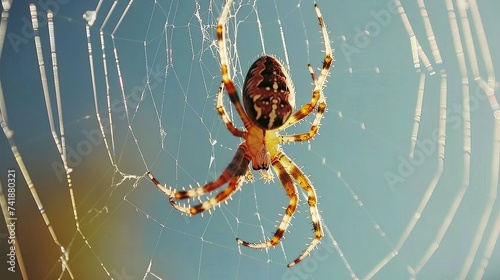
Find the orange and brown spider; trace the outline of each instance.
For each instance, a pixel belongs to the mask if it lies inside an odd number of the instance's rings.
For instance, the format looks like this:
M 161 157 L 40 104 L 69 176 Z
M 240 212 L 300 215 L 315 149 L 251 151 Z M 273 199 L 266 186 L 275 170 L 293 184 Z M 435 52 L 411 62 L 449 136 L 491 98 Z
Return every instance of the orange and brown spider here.
M 293 180 L 306 191 L 315 235 L 309 245 L 288 267 L 294 266 L 306 257 L 319 243 L 324 234 L 322 228 L 321 220 L 317 207 L 317 198 L 312 184 L 297 165 L 281 150 L 280 143 L 308 141 L 317 133 L 322 116 L 326 108 L 326 101 L 322 91 L 326 81 L 333 58 L 332 49 L 319 7 L 314 5 L 325 44 L 325 57 L 320 74 L 317 79 L 312 68 L 308 66 L 314 85 L 311 101 L 294 113 L 292 111 L 295 105 L 295 91 L 290 77 L 287 71 L 277 59 L 269 55 L 263 55 L 252 64 L 247 74 L 243 87 L 243 107 L 228 71 L 228 62 L 224 27 L 232 1 L 227 1 L 218 22 L 216 29 L 221 63 L 222 83 L 219 89 L 216 108 L 227 128 L 234 136 L 244 138 L 243 143 L 239 145 L 235 155 L 227 167 L 217 179 L 200 187 L 183 191 L 171 190 L 162 184 L 148 171 L 148 176 L 157 187 L 169 196 L 171 205 L 181 212 L 193 215 L 211 209 L 230 198 L 240 188 L 246 177 L 250 162 L 254 170 L 266 171 L 272 166 L 291 201 L 273 237 L 265 242 L 250 243 L 237 238 L 239 244 L 252 248 L 266 248 L 277 245 L 283 236 L 297 207 L 299 199 L 297 190 Z M 278 133 L 297 123 L 316 110 L 316 114 L 309 131 L 301 134 L 291 135 L 282 135 Z M 229 118 L 223 104 L 223 93 L 224 87 L 244 126 L 244 130 L 235 127 Z M 210 193 L 229 182 L 228 186 L 213 197 L 195 206 L 184 206 L 177 204 L 176 200 L 188 199 Z

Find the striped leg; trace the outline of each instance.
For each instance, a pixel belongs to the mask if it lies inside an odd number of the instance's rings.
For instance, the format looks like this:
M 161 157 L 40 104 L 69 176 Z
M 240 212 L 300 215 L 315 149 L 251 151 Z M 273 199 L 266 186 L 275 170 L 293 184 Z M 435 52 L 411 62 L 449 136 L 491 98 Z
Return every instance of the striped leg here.
M 224 7 L 220 17 L 216 28 L 216 32 L 218 41 L 219 51 L 221 66 L 222 81 L 228 93 L 230 99 L 243 123 L 246 127 L 252 123 L 245 112 L 241 103 L 237 92 L 234 84 L 230 77 L 228 62 L 227 48 L 226 44 L 225 35 L 225 28 L 224 28 L 229 12 L 232 2 L 231 0 L 228 0 Z
M 223 96 L 224 84 L 222 81 L 218 91 L 217 98 L 217 102 L 216 109 L 219 114 L 226 125 L 227 128 L 234 136 L 239 137 L 245 137 L 245 136 L 247 132 L 239 129 L 235 127 L 233 123 L 230 120 L 225 109 L 223 102 Z
M 295 124 L 304 118 L 311 113 L 314 109 L 318 100 L 324 100 L 322 90 L 326 81 L 332 62 L 334 61 L 333 52 L 326 27 L 324 23 L 322 15 L 320 10 L 317 4 L 314 5 L 318 20 L 321 30 L 323 38 L 325 50 L 325 56 L 320 74 L 317 80 L 315 81 L 312 95 L 313 95 L 311 102 L 304 105 L 295 113 L 291 116 L 283 126 L 279 128 L 279 132 Z M 314 74 L 310 65 L 309 64 L 309 69 L 314 81 L 315 79 Z
M 173 191 L 159 183 L 149 171 L 148 174 L 149 177 L 158 188 L 170 197 L 170 204 L 178 210 L 184 213 L 194 215 L 212 208 L 232 195 L 232 193 L 238 189 L 243 180 L 239 179 L 245 174 L 251 159 L 247 155 L 247 145 L 244 143 L 239 146 L 235 155 L 227 167 L 215 181 L 208 183 L 201 187 L 191 189 L 183 191 Z M 200 196 L 213 191 L 219 188 L 228 182 L 230 181 L 229 186 L 223 191 L 213 198 L 193 207 L 189 206 L 185 207 L 177 204 L 173 199 L 181 200 Z
M 279 129 L 278 127 L 278 131 L 281 131 L 299 122 L 307 116 L 313 111 L 316 106 L 319 99 L 322 94 L 320 90 L 314 90 L 312 94 L 312 98 L 310 102 L 303 105 L 300 109 L 290 116 L 290 117 Z
M 321 239 L 324 235 L 322 227 L 321 220 L 319 212 L 317 208 L 317 199 L 315 191 L 310 181 L 291 159 L 284 154 L 285 153 L 280 152 L 277 156 L 277 160 L 279 160 L 285 169 L 287 173 L 291 175 L 298 184 L 307 192 L 308 196 L 308 203 L 313 226 L 314 233 L 315 235 L 308 247 L 292 262 L 288 264 L 288 267 L 294 266 L 301 261 L 310 254 L 313 249 L 318 245 Z
M 308 141 L 314 137 L 317 133 L 319 129 L 320 122 L 324 113 L 326 110 L 326 101 L 324 95 L 321 93 L 318 99 L 319 103 L 316 115 L 309 132 L 293 135 L 288 135 L 278 136 L 280 143 L 284 143 L 304 141 Z M 317 84 L 317 80 L 311 65 L 308 65 L 309 70 L 312 78 L 315 85 Z M 307 103 L 310 104 L 312 103 Z
M 286 210 L 282 220 L 277 229 L 273 237 L 269 240 L 264 242 L 256 243 L 250 243 L 237 238 L 236 239 L 238 243 L 247 247 L 259 249 L 267 248 L 278 244 L 286 231 L 295 212 L 299 199 L 297 194 L 297 190 L 289 174 L 288 174 L 280 161 L 274 161 L 272 164 L 278 176 L 280 181 L 284 188 L 287 194 L 290 198 L 290 202 Z
M 186 214 L 195 215 L 204 211 L 209 210 L 217 206 L 222 202 L 225 201 L 232 196 L 235 192 L 239 190 L 241 186 L 244 181 L 244 176 L 235 176 L 231 178 L 229 182 L 228 187 L 219 193 L 214 197 L 207 200 L 197 205 L 193 206 L 188 206 L 180 205 L 175 202 L 173 197 L 169 198 L 171 205 L 179 211 Z

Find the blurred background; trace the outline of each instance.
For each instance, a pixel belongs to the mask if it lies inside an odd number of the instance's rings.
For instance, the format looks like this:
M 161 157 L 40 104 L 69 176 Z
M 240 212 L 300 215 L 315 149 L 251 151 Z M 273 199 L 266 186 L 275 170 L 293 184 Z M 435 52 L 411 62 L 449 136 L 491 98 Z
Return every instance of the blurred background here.
M 266 185 L 257 172 L 228 203 L 209 214 L 185 217 L 171 207 L 167 198 L 144 174 L 150 170 L 161 183 L 178 189 L 215 180 L 228 164 L 241 140 L 231 136 L 214 107 L 221 74 L 215 27 L 225 1 L 93 1 L 43 0 L 36 2 L 4 0 L 1 28 L 6 28 L 0 65 L 2 127 L 5 133 L 0 136 L 0 176 L 4 196 L 8 196 L 8 169 L 16 172 L 15 200 L 16 240 L 30 279 L 333 279 L 500 279 L 500 251 L 496 245 L 500 228 L 500 204 L 495 197 L 498 187 L 499 144 L 496 70 L 500 69 L 498 15 L 500 4 L 496 1 L 402 1 L 394 0 L 318 1 L 336 58 L 323 93 L 329 103 L 318 134 L 311 142 L 286 145 L 282 148 L 314 183 L 326 234 L 320 246 L 298 266 L 289 269 L 285 265 L 297 257 L 313 235 L 306 199 L 302 201 L 282 244 L 266 251 L 237 246 L 236 236 L 251 243 L 271 237 L 289 201 L 278 179 Z M 322 66 L 324 45 L 312 1 L 235 1 L 226 24 L 231 74 L 239 90 L 249 67 L 262 53 L 275 55 L 289 70 L 295 86 L 297 107 L 310 100 L 313 87 L 306 64 L 311 63 L 316 70 Z M 8 271 L 11 233 L 3 222 L 0 226 L 0 274 L 2 279 L 22 279 L 19 263 L 15 273 Z M 55 83 L 51 57 L 47 10 L 52 10 L 59 82 Z M 412 159 L 409 155 L 419 90 L 423 93 L 418 135 Z M 39 36 L 47 82 L 45 98 L 35 40 Z M 56 88 L 59 88 L 66 152 L 59 150 L 54 139 L 62 143 Z M 287 131 L 287 135 L 308 131 L 312 117 Z M 226 97 L 226 108 L 237 127 L 243 125 Z M 37 10 L 38 32 L 33 31 L 30 6 Z M 470 109 L 464 111 L 464 93 L 468 95 Z M 69 182 L 62 157 L 71 170 Z M 16 159 L 11 147 L 15 147 L 21 156 Z M 27 176 L 34 184 L 29 190 Z

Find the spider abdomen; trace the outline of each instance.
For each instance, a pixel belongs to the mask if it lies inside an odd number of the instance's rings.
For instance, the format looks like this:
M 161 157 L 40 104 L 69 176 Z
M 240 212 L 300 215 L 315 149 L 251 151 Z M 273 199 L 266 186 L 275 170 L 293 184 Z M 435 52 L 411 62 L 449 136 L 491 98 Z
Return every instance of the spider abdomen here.
M 289 74 L 280 62 L 272 56 L 264 55 L 255 61 L 251 66 L 247 74 L 243 87 L 243 101 L 245 110 L 252 122 L 262 129 L 267 130 L 275 129 L 283 125 L 290 116 L 295 105 L 295 92 Z

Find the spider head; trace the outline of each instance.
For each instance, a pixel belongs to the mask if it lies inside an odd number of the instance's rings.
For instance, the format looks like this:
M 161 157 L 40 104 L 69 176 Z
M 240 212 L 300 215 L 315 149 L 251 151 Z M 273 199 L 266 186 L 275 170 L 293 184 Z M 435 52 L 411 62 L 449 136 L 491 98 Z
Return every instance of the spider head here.
M 247 74 L 243 87 L 243 100 L 245 111 L 253 123 L 262 129 L 266 130 L 270 130 L 278 128 L 284 124 L 291 115 L 295 104 L 295 93 L 291 79 L 288 73 L 281 63 L 275 58 L 271 56 L 265 55 L 255 61 L 251 66 Z

